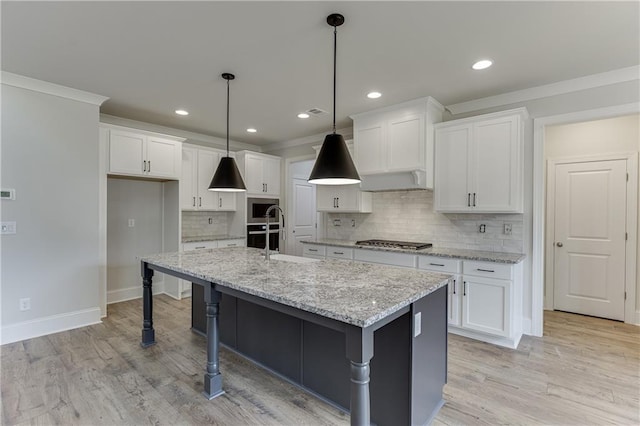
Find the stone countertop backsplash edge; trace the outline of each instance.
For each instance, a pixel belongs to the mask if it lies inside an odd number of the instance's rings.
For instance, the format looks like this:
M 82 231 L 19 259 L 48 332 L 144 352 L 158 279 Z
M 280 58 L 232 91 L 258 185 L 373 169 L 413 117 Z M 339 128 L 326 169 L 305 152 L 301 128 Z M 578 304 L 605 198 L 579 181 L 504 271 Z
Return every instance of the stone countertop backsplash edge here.
M 445 248 L 432 247 L 427 249 L 417 250 L 394 248 L 357 245 L 355 241 L 331 239 L 321 239 L 317 240 L 301 240 L 303 244 L 334 246 L 380 251 L 396 252 L 426 256 L 430 256 L 446 258 L 453 258 L 462 260 L 481 261 L 510 264 L 517 264 L 524 260 L 526 254 L 483 251 L 467 249 Z
M 203 242 L 212 241 L 229 240 L 240 239 L 244 239 L 246 236 L 230 235 L 219 235 L 215 236 L 205 236 L 183 237 L 181 243 Z

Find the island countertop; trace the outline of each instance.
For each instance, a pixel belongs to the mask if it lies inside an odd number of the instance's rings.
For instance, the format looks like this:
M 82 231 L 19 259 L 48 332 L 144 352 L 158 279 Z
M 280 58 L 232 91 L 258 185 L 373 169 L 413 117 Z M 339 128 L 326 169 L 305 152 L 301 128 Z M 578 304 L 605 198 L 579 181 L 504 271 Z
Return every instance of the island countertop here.
M 432 272 L 342 260 L 322 260 L 300 263 L 272 259 L 265 262 L 262 250 L 254 248 L 233 247 L 225 248 L 161 254 L 145 256 L 141 260 L 170 270 L 196 277 L 233 289 L 359 327 L 367 327 L 413 303 L 447 284 L 451 276 Z

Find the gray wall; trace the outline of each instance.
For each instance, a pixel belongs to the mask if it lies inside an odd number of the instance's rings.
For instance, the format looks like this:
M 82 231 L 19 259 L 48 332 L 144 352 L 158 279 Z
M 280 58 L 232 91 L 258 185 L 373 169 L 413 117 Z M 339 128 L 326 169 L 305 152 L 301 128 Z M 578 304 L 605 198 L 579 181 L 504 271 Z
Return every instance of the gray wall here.
M 1 170 L 2 188 L 16 188 L 16 201 L 1 201 L 2 221 L 17 221 L 17 234 L 1 236 L 1 309 L 2 327 L 27 321 L 94 308 L 99 309 L 98 277 L 99 257 L 98 234 L 98 106 L 10 86 L 2 85 L 2 147 Z M 31 310 L 19 312 L 19 298 L 31 297 Z

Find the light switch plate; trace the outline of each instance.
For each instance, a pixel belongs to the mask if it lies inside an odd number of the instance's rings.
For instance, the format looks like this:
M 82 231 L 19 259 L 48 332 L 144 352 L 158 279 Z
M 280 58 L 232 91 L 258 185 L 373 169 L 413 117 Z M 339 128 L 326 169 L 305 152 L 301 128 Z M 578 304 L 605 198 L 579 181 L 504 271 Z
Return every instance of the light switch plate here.
M 13 222 L 0 222 L 0 234 L 4 235 L 11 234 L 16 234 L 16 230 L 17 226 L 15 221 L 11 221 Z

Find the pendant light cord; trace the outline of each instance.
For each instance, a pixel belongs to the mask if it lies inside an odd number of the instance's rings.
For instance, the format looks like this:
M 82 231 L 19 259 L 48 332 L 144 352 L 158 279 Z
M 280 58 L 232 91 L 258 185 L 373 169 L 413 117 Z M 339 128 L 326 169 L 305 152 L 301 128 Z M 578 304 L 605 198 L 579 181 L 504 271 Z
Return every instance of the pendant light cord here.
M 227 80 L 227 120 L 226 122 L 227 126 L 226 139 L 227 157 L 229 157 L 229 105 L 230 91 L 229 86 L 230 82 L 231 81 Z
M 338 27 L 334 26 L 334 58 L 333 81 L 333 134 L 336 134 L 336 77 L 337 47 L 337 28 Z

